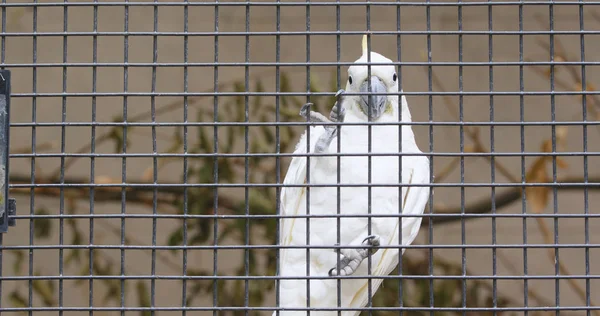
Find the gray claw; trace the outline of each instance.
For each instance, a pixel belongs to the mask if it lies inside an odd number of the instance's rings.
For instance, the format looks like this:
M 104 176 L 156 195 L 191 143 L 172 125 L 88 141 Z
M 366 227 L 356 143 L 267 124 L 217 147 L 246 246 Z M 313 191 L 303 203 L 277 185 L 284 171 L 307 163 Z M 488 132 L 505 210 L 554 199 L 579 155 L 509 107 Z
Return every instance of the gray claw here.
M 332 141 L 337 135 L 337 130 L 336 126 L 332 125 L 326 125 L 325 128 L 325 133 L 322 134 L 318 140 L 315 146 L 315 152 L 320 153 L 324 152 L 330 145 Z M 336 94 L 337 101 L 332 108 L 330 112 L 329 121 L 332 122 L 341 122 L 344 120 L 345 112 L 345 108 L 340 107 L 342 95 L 345 91 L 341 88 Z M 339 106 L 339 116 L 338 113 L 338 105 Z
M 369 251 L 371 255 L 377 252 L 380 245 L 380 237 L 376 235 L 371 235 L 367 237 L 363 240 L 362 244 L 369 247 L 370 249 L 365 248 L 364 251 Z
M 330 120 L 320 113 L 313 111 L 309 110 L 313 104 L 314 103 L 307 103 L 302 106 L 300 111 L 299 114 L 301 116 L 310 122 L 330 122 Z
M 345 108 L 341 107 L 340 106 L 339 113 L 339 117 L 338 114 L 338 105 L 341 104 L 342 98 L 345 91 L 341 88 L 336 94 L 336 101 L 331 111 L 330 112 L 330 120 L 333 122 L 339 122 L 343 121 L 345 113 Z M 335 126 L 330 126 L 333 127 Z
M 308 119 L 308 114 L 309 116 L 310 107 L 314 104 L 310 103 L 305 103 L 301 108 L 300 113 L 299 111 L 300 116 L 306 119 Z

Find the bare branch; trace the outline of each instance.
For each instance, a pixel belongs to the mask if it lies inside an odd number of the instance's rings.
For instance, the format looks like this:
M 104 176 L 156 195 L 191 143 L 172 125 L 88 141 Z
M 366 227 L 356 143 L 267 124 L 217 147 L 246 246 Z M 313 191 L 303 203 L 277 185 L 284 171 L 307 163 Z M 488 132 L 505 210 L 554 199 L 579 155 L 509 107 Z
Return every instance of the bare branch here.
M 472 219 L 468 214 L 483 214 L 490 213 L 492 209 L 491 197 L 487 196 L 467 204 L 463 210 L 460 206 L 447 207 L 438 205 L 434 206 L 434 214 L 457 214 L 454 216 L 432 217 L 435 224 L 442 224 Z M 130 187 L 126 189 L 126 198 L 128 202 L 152 205 L 152 195 L 155 190 L 151 185 L 147 187 Z M 511 188 L 496 193 L 495 208 L 498 210 L 522 199 L 522 188 Z M 120 202 L 122 198 L 120 187 L 96 187 L 94 190 L 95 200 L 109 202 Z M 172 204 L 183 197 L 183 187 L 163 187 L 158 190 L 158 203 Z M 62 189 L 66 197 L 80 199 L 89 199 L 89 188 L 63 187 Z M 36 187 L 33 192 L 38 195 L 58 197 L 60 193 L 59 188 L 52 188 Z M 236 208 L 237 204 L 232 198 L 223 197 L 219 199 L 219 208 L 232 210 Z M 21 175 L 11 175 L 10 183 L 30 183 L 30 177 Z M 558 180 L 558 183 L 583 183 L 584 179 L 580 177 L 566 177 Z M 28 195 L 32 192 L 30 188 L 17 189 L 13 188 L 10 193 L 22 195 Z M 90 183 L 86 178 L 66 178 L 64 183 Z M 580 190 L 584 188 L 573 186 L 557 186 L 558 191 L 572 191 Z M 588 179 L 589 183 L 600 183 L 600 177 L 592 177 Z M 600 185 L 590 185 L 587 190 L 600 190 Z M 423 218 L 422 228 L 427 226 L 428 218 Z M 133 183 L 143 183 L 145 182 L 132 180 Z M 56 183 L 51 181 L 36 183 Z

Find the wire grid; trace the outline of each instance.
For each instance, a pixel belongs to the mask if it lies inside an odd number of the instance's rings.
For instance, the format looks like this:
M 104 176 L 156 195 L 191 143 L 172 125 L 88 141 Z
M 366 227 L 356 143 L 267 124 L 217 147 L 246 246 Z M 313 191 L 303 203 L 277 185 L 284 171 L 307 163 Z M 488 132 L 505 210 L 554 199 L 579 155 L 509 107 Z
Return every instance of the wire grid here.
M 308 124 L 295 114 L 303 102 L 315 102 L 321 113 L 329 113 L 335 91 L 344 87 L 347 67 L 358 57 L 360 36 L 368 33 L 368 50 L 379 52 L 396 61 L 398 80 L 413 112 L 413 127 L 420 147 L 431 161 L 432 189 L 417 242 L 408 246 L 397 270 L 383 277 L 388 285 L 363 307 L 352 309 L 370 314 L 499 313 L 503 312 L 597 314 L 593 301 L 599 285 L 591 261 L 598 244 L 592 243 L 595 214 L 588 208 L 598 186 L 588 171 L 588 164 L 598 156 L 592 139 L 597 131 L 595 76 L 585 72 L 598 63 L 586 55 L 585 39 L 597 35 L 596 1 L 394 2 L 65 2 L 10 2 L 2 0 L 1 62 L 14 73 L 10 193 L 19 199 L 17 225 L 0 238 L 0 311 L 32 314 L 93 312 L 171 314 L 268 314 L 276 310 L 280 300 L 278 288 L 281 193 L 286 170 L 299 134 Z M 396 184 L 343 184 L 338 169 L 337 184 L 311 183 L 307 172 L 307 192 L 334 186 L 337 192 L 337 228 L 344 217 L 339 194 L 344 187 L 367 186 L 370 205 L 372 187 L 401 187 Z M 541 42 L 545 55 L 526 56 L 533 44 Z M 472 300 L 471 291 L 490 292 L 488 301 Z M 295 217 L 305 220 L 326 218 L 309 210 Z M 323 69 L 333 70 L 333 86 L 325 85 L 327 74 Z M 307 306 L 296 310 L 314 313 L 328 309 Z M 368 155 L 329 153 L 339 163 L 343 157 Z M 576 78 L 571 85 L 560 71 L 567 70 Z M 448 115 L 446 105 L 453 103 L 457 116 Z M 508 176 L 507 161 L 520 176 Z M 568 161 L 570 173 L 559 177 Z M 318 280 L 326 277 L 311 275 L 301 279 Z M 261 102 L 273 104 L 271 109 L 259 108 Z M 178 135 L 165 141 L 164 131 Z M 307 162 L 323 155 L 310 153 Z M 368 159 L 386 155 L 371 153 Z M 456 208 L 442 207 L 454 201 Z M 588 41 L 588 51 L 597 45 Z M 499 37 L 510 42 L 497 44 Z

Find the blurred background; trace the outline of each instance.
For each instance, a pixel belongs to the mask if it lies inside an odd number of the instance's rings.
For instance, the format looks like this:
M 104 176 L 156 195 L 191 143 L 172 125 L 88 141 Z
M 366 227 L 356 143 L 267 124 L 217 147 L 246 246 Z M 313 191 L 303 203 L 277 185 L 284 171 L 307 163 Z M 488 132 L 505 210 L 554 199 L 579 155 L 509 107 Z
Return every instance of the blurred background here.
M 333 66 L 335 62 L 353 63 L 361 54 L 361 34 L 370 29 L 371 49 L 399 62 L 399 78 L 411 109 L 417 141 L 423 152 L 468 154 L 431 157 L 436 182 L 450 185 L 437 187 L 426 212 L 445 216 L 425 218 L 415 245 L 431 245 L 407 250 L 401 262 L 404 276 L 456 276 L 452 278 L 409 278 L 403 281 L 387 280 L 373 300 L 379 306 L 402 306 L 425 307 L 498 307 L 516 307 L 515 316 L 525 307 L 560 306 L 566 315 L 584 315 L 582 308 L 598 304 L 599 222 L 597 218 L 599 126 L 600 99 L 597 93 L 600 13 L 593 2 L 439 2 L 384 3 L 332 2 L 289 3 L 231 1 L 220 5 L 207 2 L 142 2 L 74 1 L 69 3 L 8 1 L 2 6 L 2 65 L 12 71 L 10 193 L 17 201 L 17 223 L 2 239 L 1 307 L 38 315 L 54 315 L 60 305 L 66 308 L 63 314 L 78 315 L 93 308 L 96 315 L 114 315 L 124 306 L 128 315 L 150 315 L 150 310 L 136 307 L 156 307 L 158 315 L 180 315 L 183 306 L 208 309 L 189 313 L 207 315 L 215 302 L 220 307 L 245 306 L 260 307 L 275 307 L 274 279 L 210 279 L 214 276 L 276 275 L 275 250 L 256 247 L 249 251 L 237 246 L 276 244 L 276 219 L 228 215 L 276 215 L 277 206 L 276 187 L 242 187 L 244 183 L 276 184 L 284 179 L 289 157 L 211 157 L 206 153 L 291 153 L 305 126 L 276 126 L 275 122 L 302 122 L 297 112 L 306 101 L 314 102 L 321 113 L 328 114 L 336 90 L 345 86 L 347 65 Z M 212 125 L 213 122 L 274 122 L 273 126 Z M 489 186 L 493 183 L 518 184 L 567 183 L 561 186 Z M 244 311 L 222 311 L 218 315 L 243 315 Z M 218 183 L 238 187 L 189 186 Z M 461 121 L 481 124 L 427 124 L 431 122 L 456 123 Z M 271 315 L 270 311 L 249 311 L 253 315 Z M 461 181 L 482 185 L 460 187 Z M 537 316 L 552 311 L 530 311 Z M 215 244 L 229 248 L 214 251 Z

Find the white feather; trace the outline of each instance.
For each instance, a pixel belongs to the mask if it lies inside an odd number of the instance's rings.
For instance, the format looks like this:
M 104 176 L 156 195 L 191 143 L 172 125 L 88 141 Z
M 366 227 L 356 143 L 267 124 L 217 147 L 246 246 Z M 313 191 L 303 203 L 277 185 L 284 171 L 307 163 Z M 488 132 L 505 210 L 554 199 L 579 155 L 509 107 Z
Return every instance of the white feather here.
M 341 126 L 339 140 L 342 154 L 366 154 L 362 156 L 341 156 L 339 165 L 340 183 L 365 185 L 361 187 L 341 187 L 339 191 L 340 213 L 344 215 L 364 215 L 360 217 L 342 217 L 339 221 L 335 216 L 338 210 L 338 166 L 337 157 L 309 157 L 311 166 L 307 166 L 307 157 L 293 157 L 283 184 L 306 184 L 309 175 L 309 184 L 326 185 L 317 187 L 283 187 L 281 194 L 281 212 L 282 216 L 313 215 L 322 215 L 316 218 L 285 218 L 281 220 L 280 245 L 301 247 L 312 246 L 331 247 L 338 242 L 342 245 L 360 245 L 363 239 L 370 234 L 379 235 L 382 246 L 407 245 L 412 243 L 420 228 L 421 217 L 389 217 L 394 214 L 422 214 L 429 197 L 429 187 L 423 186 L 413 187 L 399 186 L 371 187 L 371 221 L 366 216 L 369 209 L 369 159 L 367 155 L 369 145 L 368 126 Z M 297 278 L 280 280 L 280 309 L 306 308 L 309 297 L 311 308 L 338 308 L 337 279 L 328 277 L 328 271 L 337 264 L 337 256 L 333 249 L 309 249 L 308 258 L 306 248 L 282 248 L 280 252 L 280 276 Z M 372 125 L 371 130 L 371 152 L 391 154 L 371 157 L 371 184 L 430 184 L 429 161 L 425 156 L 402 156 L 402 181 L 399 181 L 399 162 L 400 142 L 404 153 L 421 153 L 416 144 L 410 125 L 402 126 L 401 134 L 397 125 Z M 362 308 L 368 301 L 368 282 L 366 278 L 341 280 L 340 308 Z M 396 266 L 400 256 L 398 248 L 382 248 L 371 257 L 371 276 L 388 275 Z M 411 122 L 410 112 L 403 96 L 401 107 L 397 106 L 397 96 L 388 96 L 391 108 L 377 121 L 382 122 L 398 122 L 398 111 L 402 111 L 402 121 Z M 325 131 L 322 126 L 311 127 L 301 138 L 294 153 L 306 155 L 308 138 L 310 138 L 309 152 L 313 152 L 318 138 Z M 365 122 L 367 117 L 357 107 L 355 98 L 347 97 L 343 103 L 346 110 L 345 122 Z M 372 66 L 372 74 L 384 77 L 391 66 Z M 352 276 L 369 276 L 368 265 L 366 259 Z M 289 311 L 281 310 L 279 316 L 306 315 L 306 311 Z M 324 316 L 337 315 L 337 311 L 313 311 L 311 315 Z M 372 279 L 371 294 L 375 294 L 383 279 Z M 334 138 L 329 148 L 330 153 L 338 153 L 338 138 Z M 358 77 L 363 75 L 364 69 L 352 66 L 349 72 Z M 361 311 L 343 311 L 343 316 L 358 315 Z M 307 280 L 306 275 L 321 278 Z M 401 242 L 399 236 L 401 222 L 402 235 Z

